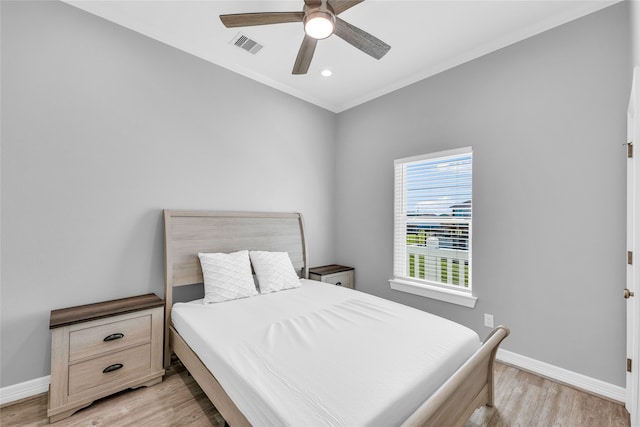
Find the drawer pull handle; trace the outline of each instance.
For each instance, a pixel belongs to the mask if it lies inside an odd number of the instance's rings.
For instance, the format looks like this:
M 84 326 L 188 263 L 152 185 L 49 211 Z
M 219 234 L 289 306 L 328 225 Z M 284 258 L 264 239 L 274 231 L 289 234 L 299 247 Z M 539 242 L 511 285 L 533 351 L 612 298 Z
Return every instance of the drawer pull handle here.
M 107 367 L 103 370 L 103 373 L 107 373 L 119 370 L 119 369 L 123 368 L 124 365 L 120 363 L 115 363 L 117 364 L 113 364 Z
M 124 338 L 124 334 L 122 333 L 116 333 L 106 336 L 103 341 L 106 342 Z
M 335 285 L 338 286 L 342 286 L 342 282 L 339 281 L 338 283 L 337 281 Z

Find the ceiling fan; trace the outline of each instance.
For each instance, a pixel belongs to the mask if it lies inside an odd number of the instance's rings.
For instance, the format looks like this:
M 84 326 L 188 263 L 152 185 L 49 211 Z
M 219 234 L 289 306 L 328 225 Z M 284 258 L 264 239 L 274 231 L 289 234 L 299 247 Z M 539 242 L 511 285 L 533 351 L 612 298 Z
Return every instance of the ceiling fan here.
M 303 22 L 305 34 L 291 74 L 307 74 L 318 40 L 324 39 L 334 34 L 365 53 L 377 59 L 381 58 L 390 50 L 390 46 L 372 35 L 344 21 L 336 16 L 365 0 L 304 0 L 304 7 L 302 12 L 270 12 L 230 14 L 220 15 L 221 21 L 227 28 L 276 24 L 294 22 Z

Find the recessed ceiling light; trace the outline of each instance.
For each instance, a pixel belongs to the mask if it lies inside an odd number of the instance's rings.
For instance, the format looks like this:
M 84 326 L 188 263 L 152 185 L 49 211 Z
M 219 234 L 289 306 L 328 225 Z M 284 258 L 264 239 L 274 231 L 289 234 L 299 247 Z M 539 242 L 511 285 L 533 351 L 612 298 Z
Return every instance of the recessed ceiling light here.
M 329 69 L 325 69 L 321 71 L 321 75 L 325 77 L 330 77 L 332 75 L 332 71 Z

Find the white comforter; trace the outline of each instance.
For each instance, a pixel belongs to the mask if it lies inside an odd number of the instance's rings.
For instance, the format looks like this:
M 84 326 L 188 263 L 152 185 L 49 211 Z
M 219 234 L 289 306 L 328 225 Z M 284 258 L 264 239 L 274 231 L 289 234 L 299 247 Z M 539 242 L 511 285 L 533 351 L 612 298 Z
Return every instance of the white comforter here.
M 400 424 L 462 364 L 481 344 L 475 332 L 454 322 L 364 293 L 309 280 L 303 280 L 300 288 L 220 303 L 204 305 L 201 301 L 173 305 L 172 320 L 175 328 L 217 379 L 237 406 L 254 426 L 390 426 Z

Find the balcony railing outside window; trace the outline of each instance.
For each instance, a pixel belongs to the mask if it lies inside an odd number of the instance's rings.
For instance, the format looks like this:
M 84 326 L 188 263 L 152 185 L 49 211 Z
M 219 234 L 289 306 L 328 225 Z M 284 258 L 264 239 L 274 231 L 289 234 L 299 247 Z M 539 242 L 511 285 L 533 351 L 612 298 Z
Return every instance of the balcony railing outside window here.
M 407 245 L 407 270 L 410 277 L 436 282 L 468 288 L 469 273 L 468 264 L 468 251 L 464 251 L 453 249 L 447 249 L 436 247 Z

